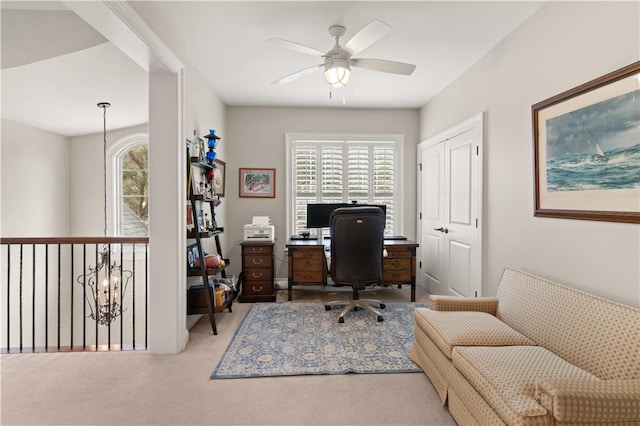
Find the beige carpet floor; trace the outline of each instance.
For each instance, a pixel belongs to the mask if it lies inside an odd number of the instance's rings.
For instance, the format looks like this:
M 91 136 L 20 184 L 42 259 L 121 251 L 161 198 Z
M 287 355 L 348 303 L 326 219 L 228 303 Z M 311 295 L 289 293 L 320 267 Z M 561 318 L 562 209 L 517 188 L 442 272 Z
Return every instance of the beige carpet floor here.
M 170 356 L 153 356 L 144 352 L 14 354 L 0 356 L 1 379 L 0 424 L 5 425 L 52 424 L 113 425 L 146 424 L 181 425 L 185 424 L 210 425 L 456 425 L 446 409 L 442 407 L 430 382 L 423 373 L 330 375 L 211 380 L 209 376 L 224 352 L 242 318 L 250 308 L 250 304 L 234 304 L 232 313 L 217 314 L 218 335 L 213 337 L 207 318 L 203 318 L 190 330 L 190 342 L 182 354 Z M 294 300 L 319 301 L 350 296 L 343 291 L 336 292 L 319 288 L 294 290 Z M 409 301 L 409 287 L 400 290 L 389 289 L 367 292 L 367 297 L 377 296 L 387 301 Z M 418 300 L 426 300 L 426 292 L 418 290 Z M 278 301 L 285 300 L 286 292 L 278 291 Z

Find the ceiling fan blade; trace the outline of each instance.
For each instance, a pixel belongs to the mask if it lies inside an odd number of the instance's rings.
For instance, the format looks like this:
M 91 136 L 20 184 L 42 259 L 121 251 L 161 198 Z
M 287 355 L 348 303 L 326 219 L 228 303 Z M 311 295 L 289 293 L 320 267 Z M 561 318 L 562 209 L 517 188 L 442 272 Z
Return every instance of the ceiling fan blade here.
M 403 75 L 411 75 L 417 66 L 411 64 L 393 61 L 376 59 L 354 58 L 350 62 L 351 66 L 372 70 Z
M 271 83 L 277 85 L 283 85 L 300 78 L 317 70 L 324 66 L 324 64 L 319 64 L 299 71 L 289 75 L 281 78 Z
M 287 48 L 294 51 L 305 54 L 313 56 L 322 57 L 325 53 L 313 48 L 297 43 L 291 41 L 278 38 L 272 38 L 267 40 L 269 43 Z
M 374 20 L 353 36 L 346 44 L 343 49 L 353 56 L 364 50 L 383 37 L 391 30 L 391 27 L 380 21 Z

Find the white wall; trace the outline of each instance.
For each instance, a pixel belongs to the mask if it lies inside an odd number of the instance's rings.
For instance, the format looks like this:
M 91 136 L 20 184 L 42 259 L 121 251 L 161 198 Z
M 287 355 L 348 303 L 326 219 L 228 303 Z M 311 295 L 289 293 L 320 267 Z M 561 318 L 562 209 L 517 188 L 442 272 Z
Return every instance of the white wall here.
M 1 223 L 0 234 L 4 237 L 53 237 L 68 236 L 70 224 L 69 217 L 70 206 L 69 201 L 69 140 L 64 136 L 3 119 L 1 133 L 1 205 L 0 209 Z
M 404 235 L 413 240 L 415 236 L 416 189 L 416 146 L 418 142 L 418 110 L 386 110 L 299 108 L 235 107 L 228 107 L 228 134 L 225 142 L 229 160 L 227 166 L 226 202 L 228 214 L 224 223 L 227 240 L 232 247 L 231 254 L 232 265 L 229 269 L 235 274 L 239 274 L 241 257 L 239 245 L 242 241 L 243 225 L 251 222 L 253 215 L 265 215 L 271 217 L 276 231 L 276 277 L 287 277 L 286 260 L 284 253 L 285 246 L 288 236 L 285 227 L 285 172 L 285 132 L 347 133 L 401 133 L 405 135 L 405 153 L 403 170 L 404 188 L 404 204 L 400 210 L 404 223 Z M 267 199 L 239 198 L 238 175 L 240 168 L 276 168 L 276 197 Z
M 640 2 L 550 2 L 498 45 L 478 63 L 420 110 L 421 136 L 423 140 L 481 111 L 486 111 L 484 167 L 485 244 L 484 273 L 484 295 L 495 294 L 502 270 L 508 266 L 520 268 L 586 291 L 640 307 L 640 225 L 533 217 L 534 185 L 531 105 L 636 61 L 640 60 Z
M 228 140 L 226 133 L 226 107 L 210 89 L 201 75 L 191 68 L 187 68 L 185 82 L 187 98 L 185 128 L 191 135 L 195 129 L 199 137 L 208 134 L 210 129 L 215 129 L 217 135 L 221 138 L 215 150 L 218 159 L 227 162 Z M 223 203 L 216 208 L 216 219 L 219 226 L 224 226 L 226 231 L 228 203 L 222 198 Z M 227 258 L 230 250 L 228 234 L 222 233 L 220 238 L 224 258 Z M 209 253 L 216 253 L 215 240 L 206 238 L 203 242 L 204 250 Z M 185 186 L 186 184 L 186 169 L 185 171 Z

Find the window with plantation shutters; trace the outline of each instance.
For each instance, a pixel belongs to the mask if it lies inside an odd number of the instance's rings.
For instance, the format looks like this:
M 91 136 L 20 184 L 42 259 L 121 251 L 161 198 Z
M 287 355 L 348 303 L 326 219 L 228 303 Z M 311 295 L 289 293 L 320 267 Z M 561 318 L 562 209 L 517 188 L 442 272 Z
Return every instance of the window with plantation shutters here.
M 390 235 L 401 234 L 400 224 L 396 214 L 402 192 L 399 169 L 400 160 L 402 155 L 402 135 L 370 135 L 354 137 L 328 137 L 324 135 L 295 135 L 287 134 L 287 162 L 288 166 L 287 199 L 287 225 L 292 236 L 307 230 L 306 225 L 306 207 L 308 203 L 341 203 L 382 204 L 386 205 L 387 219 L 385 234 Z M 329 230 L 323 230 L 326 235 Z

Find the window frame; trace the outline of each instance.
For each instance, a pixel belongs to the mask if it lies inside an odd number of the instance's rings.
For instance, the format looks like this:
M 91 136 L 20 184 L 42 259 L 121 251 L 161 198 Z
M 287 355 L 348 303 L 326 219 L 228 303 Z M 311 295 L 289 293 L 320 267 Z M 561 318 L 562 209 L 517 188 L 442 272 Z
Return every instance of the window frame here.
M 395 133 L 385 134 L 341 133 L 310 133 L 288 132 L 285 135 L 286 197 L 286 213 L 285 223 L 287 235 L 293 235 L 295 230 L 294 196 L 293 192 L 295 175 L 293 170 L 294 164 L 294 150 L 297 145 L 307 142 L 334 144 L 342 146 L 362 142 L 369 144 L 373 142 L 390 142 L 396 144 L 397 154 L 395 172 L 396 188 L 394 192 L 396 197 L 395 206 L 395 226 L 394 235 L 403 235 L 404 231 L 403 217 L 401 213 L 404 202 L 404 183 L 403 174 L 401 170 L 404 164 L 404 134 Z
M 122 174 L 121 161 L 123 156 L 130 150 L 143 145 L 149 145 L 149 137 L 148 133 L 135 133 L 120 138 L 108 147 L 107 152 L 107 195 L 108 226 L 107 231 L 109 236 L 121 236 L 122 216 L 121 218 L 122 204 L 122 195 L 121 191 L 122 181 Z

